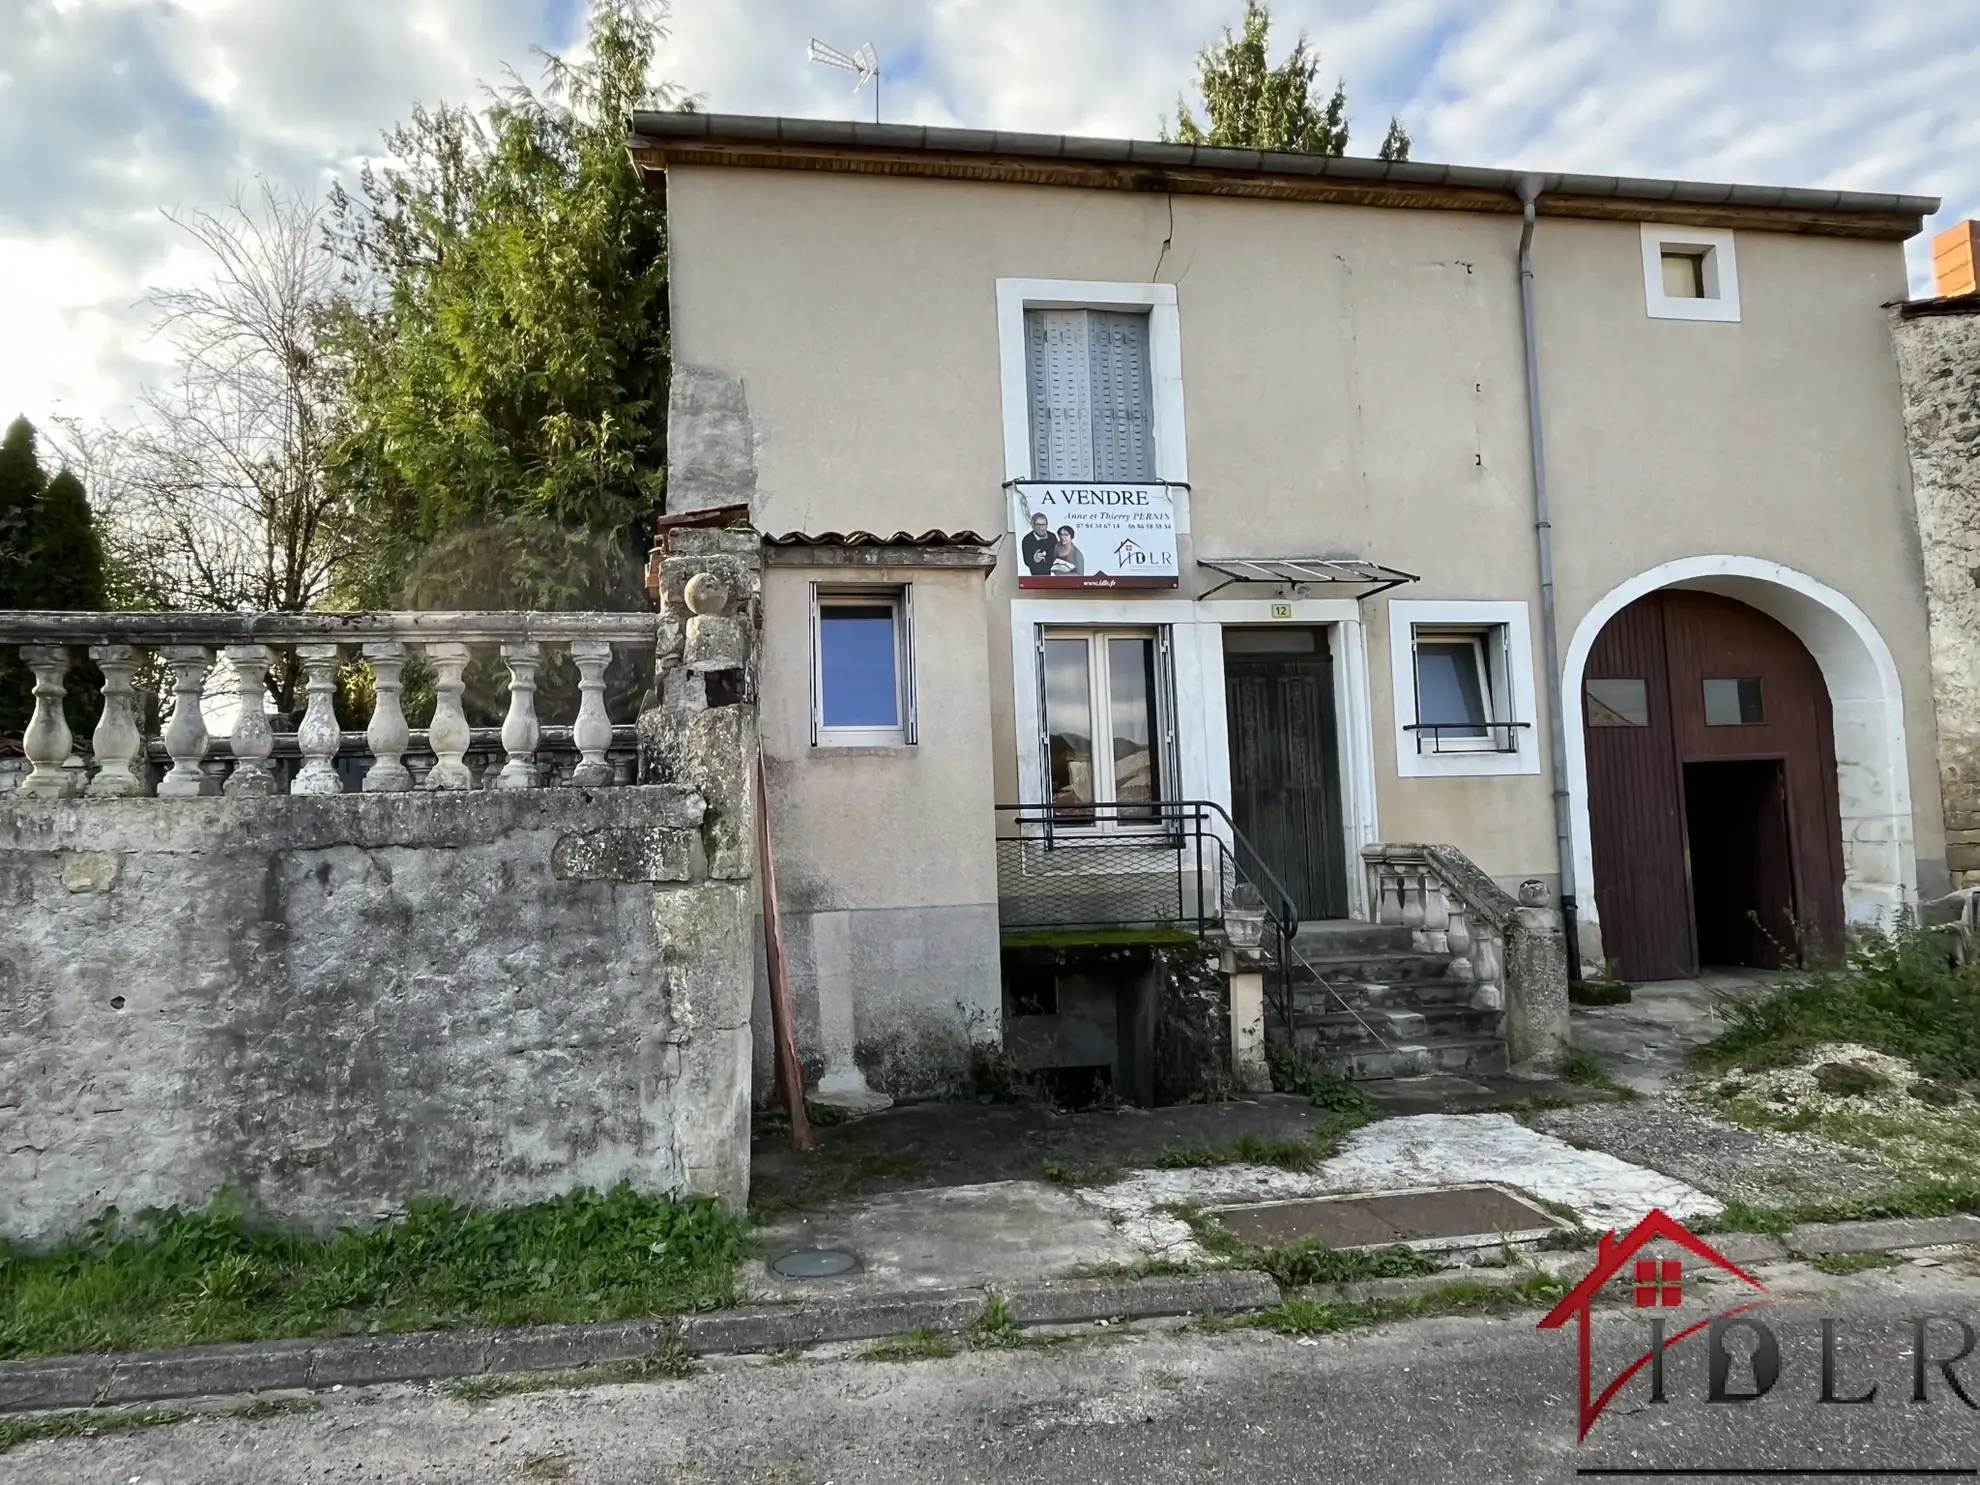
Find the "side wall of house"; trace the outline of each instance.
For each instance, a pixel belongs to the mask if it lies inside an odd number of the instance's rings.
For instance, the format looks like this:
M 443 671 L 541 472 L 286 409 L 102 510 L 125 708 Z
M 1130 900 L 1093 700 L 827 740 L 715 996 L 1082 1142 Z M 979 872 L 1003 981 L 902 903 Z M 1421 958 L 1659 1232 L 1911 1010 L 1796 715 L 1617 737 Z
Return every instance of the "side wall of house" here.
M 1954 887 L 1980 886 L 1980 307 L 1960 314 L 1894 315 L 1892 329 L 1903 388 L 1914 495 L 1923 545 L 1948 866 Z
M 821 995 L 850 996 L 857 1060 L 873 1085 L 898 1095 L 934 1092 L 950 1086 L 966 1065 L 970 1042 L 996 1039 L 1001 1016 L 984 574 L 975 569 L 772 566 L 765 571 L 762 734 L 781 909 L 810 1082 L 819 1072 Z M 916 741 L 899 747 L 813 747 L 811 724 L 811 593 L 817 585 L 911 589 L 918 664 L 915 677 Z M 759 1066 L 768 1065 L 767 1022 L 759 1034 Z
M 0 1237 L 34 1244 L 71 1231 L 104 1208 L 201 1204 L 231 1186 L 254 1213 L 316 1231 L 377 1219 L 413 1196 L 440 1195 L 475 1204 L 531 1201 L 581 1185 L 714 1194 L 741 1208 L 748 1186 L 751 882 L 708 878 L 703 795 L 671 784 L 620 789 L 174 800 L 5 801 L 0 815 Z

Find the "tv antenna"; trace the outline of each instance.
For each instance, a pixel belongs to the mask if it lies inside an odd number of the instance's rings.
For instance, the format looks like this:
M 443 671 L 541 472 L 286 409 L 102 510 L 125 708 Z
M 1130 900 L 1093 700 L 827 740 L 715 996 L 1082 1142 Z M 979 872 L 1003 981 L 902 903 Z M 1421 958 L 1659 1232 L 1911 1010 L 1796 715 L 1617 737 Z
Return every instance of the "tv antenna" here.
M 875 123 L 880 123 L 880 71 L 876 50 L 871 42 L 865 43 L 854 54 L 848 55 L 813 38 L 809 43 L 807 54 L 809 61 L 855 73 L 854 93 L 858 92 L 869 80 L 874 83 Z

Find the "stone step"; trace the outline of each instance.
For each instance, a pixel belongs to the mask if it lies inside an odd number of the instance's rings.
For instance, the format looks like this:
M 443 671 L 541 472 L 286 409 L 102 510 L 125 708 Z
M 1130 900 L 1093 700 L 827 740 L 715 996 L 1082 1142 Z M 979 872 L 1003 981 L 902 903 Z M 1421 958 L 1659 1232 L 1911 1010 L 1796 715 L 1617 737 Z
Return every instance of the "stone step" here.
M 1331 980 L 1325 985 L 1310 980 L 1295 979 L 1293 989 L 1295 1006 L 1342 1000 L 1358 1007 L 1366 1006 L 1378 1009 L 1410 1009 L 1434 1006 L 1469 1005 L 1476 990 L 1474 982 L 1445 978 L 1392 981 Z
M 1413 952 L 1305 955 L 1291 961 L 1295 980 L 1312 979 L 1389 982 L 1440 978 L 1447 973 L 1450 956 Z
M 1324 956 L 1369 954 L 1410 953 L 1413 949 L 1410 929 L 1396 925 L 1373 924 L 1350 920 L 1320 920 L 1303 922 L 1293 940 L 1300 954 L 1310 960 Z
M 1505 1043 L 1498 1037 L 1432 1038 L 1386 1048 L 1372 1043 L 1343 1047 L 1302 1041 L 1339 1076 L 1354 1081 L 1415 1077 L 1439 1073 L 1476 1076 L 1505 1073 L 1508 1064 Z
M 1308 1038 L 1331 1047 L 1346 1047 L 1363 1041 L 1394 1044 L 1449 1038 L 1493 1038 L 1500 1033 L 1500 1013 L 1466 1007 L 1437 1007 L 1423 1011 L 1323 1010 L 1296 1010 L 1293 1023 L 1297 1037 Z

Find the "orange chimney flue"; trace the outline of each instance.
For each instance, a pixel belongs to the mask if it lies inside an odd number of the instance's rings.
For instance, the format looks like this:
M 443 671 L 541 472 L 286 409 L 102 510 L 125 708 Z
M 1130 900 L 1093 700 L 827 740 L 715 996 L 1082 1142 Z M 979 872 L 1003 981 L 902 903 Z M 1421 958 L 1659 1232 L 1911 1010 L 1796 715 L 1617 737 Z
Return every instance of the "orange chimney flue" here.
M 1934 236 L 1932 247 L 1935 288 L 1938 297 L 1948 297 L 1971 294 L 1980 288 L 1980 278 L 1975 269 L 1980 260 L 1980 221 L 1965 220 Z

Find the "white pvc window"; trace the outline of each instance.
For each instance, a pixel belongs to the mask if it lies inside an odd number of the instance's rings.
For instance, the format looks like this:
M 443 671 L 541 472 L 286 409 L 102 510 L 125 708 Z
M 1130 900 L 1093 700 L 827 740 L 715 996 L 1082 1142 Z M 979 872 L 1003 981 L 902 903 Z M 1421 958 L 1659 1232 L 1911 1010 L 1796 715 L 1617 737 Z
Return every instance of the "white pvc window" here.
M 1066 629 L 1040 628 L 1038 638 L 1044 773 L 1056 818 L 1062 824 L 1131 825 L 1157 819 L 1156 803 L 1171 795 L 1173 746 L 1168 655 L 1164 634 L 1154 630 Z
M 915 742 L 911 589 L 842 589 L 813 587 L 813 742 L 820 746 L 903 746 Z
M 1535 691 L 1527 604 L 1518 601 L 1392 600 L 1388 605 L 1397 773 L 1404 777 L 1529 774 L 1540 771 Z
M 1654 318 L 1735 322 L 1741 319 L 1734 233 L 1728 231 L 1644 223 L 1641 232 L 1647 314 Z

